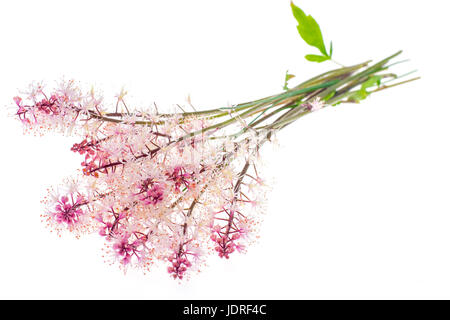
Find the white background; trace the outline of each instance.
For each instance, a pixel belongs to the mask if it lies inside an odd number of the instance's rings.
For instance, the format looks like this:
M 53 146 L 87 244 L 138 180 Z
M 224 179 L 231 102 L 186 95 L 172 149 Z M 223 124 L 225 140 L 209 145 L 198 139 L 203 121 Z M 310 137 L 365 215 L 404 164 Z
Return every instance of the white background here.
M 0 298 L 43 298 L 248 299 L 450 298 L 450 176 L 448 79 L 449 25 L 447 1 L 296 1 L 320 23 L 326 41 L 333 40 L 335 59 L 349 65 L 370 59 L 379 60 L 403 48 L 403 57 L 412 60 L 398 72 L 417 69 L 423 80 L 374 95 L 359 105 L 345 105 L 320 111 L 302 119 L 279 134 L 280 149 L 266 148 L 267 165 L 263 170 L 276 181 L 268 200 L 268 211 L 261 232 L 261 240 L 244 255 L 235 254 L 228 262 L 211 256 L 207 269 L 181 285 L 169 278 L 164 267 L 145 275 L 138 271 L 123 274 L 117 267 L 106 265 L 101 257 L 102 240 L 96 234 L 77 241 L 69 235 L 60 239 L 48 231 L 40 221 L 41 201 L 48 188 L 75 172 L 81 160 L 68 150 L 76 138 L 51 135 L 43 137 L 23 136 L 20 124 L 7 116 L 13 97 L 33 80 L 45 80 L 50 86 L 63 76 L 75 79 L 104 91 L 108 99 L 124 85 L 135 99 L 149 106 L 154 100 L 162 107 L 184 102 L 189 93 L 198 109 L 257 99 L 280 91 L 286 69 L 297 75 L 292 84 L 335 67 L 332 63 L 314 64 L 302 59 L 306 53 L 316 53 L 299 38 L 288 0 L 92 1 L 15 1 L 0 2 L 0 104 L 5 106 L 0 118 L 1 146 L 0 169 Z

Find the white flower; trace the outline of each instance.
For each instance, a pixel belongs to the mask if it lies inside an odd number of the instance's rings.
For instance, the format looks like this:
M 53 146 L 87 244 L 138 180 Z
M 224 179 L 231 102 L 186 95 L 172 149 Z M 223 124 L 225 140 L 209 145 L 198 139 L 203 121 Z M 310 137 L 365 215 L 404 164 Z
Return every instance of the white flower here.
M 323 101 L 319 98 L 315 98 L 310 104 L 311 112 L 313 112 L 323 108 L 325 105 Z

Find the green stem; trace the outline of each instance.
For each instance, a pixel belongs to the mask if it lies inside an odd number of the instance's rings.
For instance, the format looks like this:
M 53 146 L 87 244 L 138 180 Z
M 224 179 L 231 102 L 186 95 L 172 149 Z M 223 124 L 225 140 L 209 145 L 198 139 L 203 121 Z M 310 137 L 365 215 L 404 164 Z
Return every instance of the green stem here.
M 245 119 L 255 116 L 248 125 L 236 134 L 212 137 L 208 139 L 220 139 L 230 137 L 236 137 L 244 133 L 250 128 L 255 130 L 268 129 L 279 130 L 292 123 L 310 112 L 307 108 L 303 107 L 306 103 L 317 97 L 330 105 L 340 102 L 353 93 L 352 89 L 362 84 L 373 75 L 388 69 L 387 63 L 402 52 L 400 51 L 370 66 L 368 61 L 352 66 L 335 69 L 316 76 L 286 91 L 260 99 L 236 105 L 232 107 L 212 109 L 200 111 L 159 115 L 163 118 L 170 118 L 176 116 L 182 116 L 181 122 L 190 117 L 199 117 L 212 120 L 227 116 L 232 118 L 214 124 L 202 129 L 185 135 L 177 140 L 181 140 L 211 131 L 221 129 L 235 123 L 240 119 Z M 94 112 L 89 112 L 92 117 L 116 123 L 120 123 L 124 114 L 118 113 L 108 113 L 104 115 L 100 115 Z M 159 125 L 167 121 L 163 119 L 158 122 L 139 120 L 134 124 L 143 125 Z M 385 85 L 368 93 L 376 92 L 418 79 L 415 78 L 389 86 Z M 287 111 L 270 124 L 259 126 L 264 122 L 283 111 Z M 378 75 L 383 78 L 396 77 L 396 74 L 387 73 Z

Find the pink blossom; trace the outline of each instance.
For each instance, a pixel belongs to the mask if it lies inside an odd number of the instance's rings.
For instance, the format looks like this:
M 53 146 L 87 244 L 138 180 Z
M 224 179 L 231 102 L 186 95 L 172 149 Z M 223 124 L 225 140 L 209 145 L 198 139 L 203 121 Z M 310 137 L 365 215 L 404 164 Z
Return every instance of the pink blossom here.
M 140 199 L 143 203 L 148 205 L 150 204 L 155 205 L 162 201 L 164 197 L 164 189 L 162 185 L 155 183 L 151 188 L 144 192 L 140 195 Z
M 68 196 L 61 196 L 56 205 L 53 212 L 50 213 L 56 222 L 60 224 L 64 224 L 68 226 L 72 226 L 80 222 L 80 218 L 82 217 L 84 213 L 81 207 L 87 203 L 81 195 L 76 196 L 72 194 Z
M 169 174 L 167 174 L 168 178 L 168 180 L 172 181 L 175 183 L 175 187 L 178 191 L 180 187 L 182 185 L 183 185 L 188 188 L 190 184 L 189 181 L 192 177 L 192 174 L 188 173 L 184 168 L 180 166 L 176 166 L 173 170 L 173 172 Z
M 324 102 L 318 98 L 315 99 L 311 101 L 311 102 L 307 104 L 307 109 L 313 112 L 317 111 L 321 109 L 325 106 Z
M 128 265 L 132 261 L 133 255 L 138 260 L 142 259 L 141 258 L 143 246 L 147 238 L 146 236 L 137 237 L 136 235 L 133 236 L 135 240 L 132 240 L 132 235 L 128 233 L 124 233 L 124 234 L 116 236 L 114 240 L 113 248 L 117 257 L 123 265 Z
M 188 256 L 190 253 L 182 246 L 168 259 L 171 263 L 167 270 L 169 274 L 171 274 L 174 279 L 183 279 L 188 268 L 192 266 L 192 263 L 189 261 Z

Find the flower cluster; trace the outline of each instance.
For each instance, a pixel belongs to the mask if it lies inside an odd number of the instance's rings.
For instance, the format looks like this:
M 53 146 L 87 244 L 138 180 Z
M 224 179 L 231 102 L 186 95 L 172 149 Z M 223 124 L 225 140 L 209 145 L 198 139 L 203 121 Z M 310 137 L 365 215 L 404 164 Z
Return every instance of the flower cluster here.
M 367 62 L 326 72 L 281 93 L 253 101 L 222 108 L 189 112 L 159 113 L 157 109 L 139 110 L 129 108 L 125 102 L 125 91 L 120 93 L 110 107 L 92 90 L 84 92 L 74 81 L 64 81 L 55 89 L 48 93 L 41 84 L 32 84 L 27 96 L 14 98 L 17 117 L 28 131 L 43 133 L 51 129 L 79 136 L 81 140 L 70 149 L 82 157 L 80 175 L 70 180 L 65 187 L 44 200 L 47 208 L 43 217 L 47 224 L 60 232 L 65 229 L 78 235 L 96 231 L 104 239 L 109 256 L 125 269 L 132 266 L 148 269 L 156 262 L 165 263 L 169 274 L 178 280 L 184 278 L 191 272 L 200 268 L 209 253 L 227 259 L 236 252 L 244 252 L 258 230 L 264 205 L 265 183 L 257 169 L 261 145 L 272 140 L 277 132 L 304 116 L 330 105 L 336 105 L 342 102 L 358 102 L 372 93 L 390 87 L 382 84 L 381 79 L 394 76 L 384 73 L 387 64 L 397 53 L 371 66 Z
M 261 214 L 256 204 L 262 193 L 260 189 L 264 184 L 256 171 L 258 148 L 266 137 L 251 131 L 239 135 L 240 140 L 229 138 L 217 139 L 217 128 L 209 129 L 214 126 L 210 117 L 196 114 L 182 115 L 178 114 L 166 115 L 138 112 L 120 112 L 119 108 L 114 112 L 106 113 L 100 99 L 93 104 L 94 95 L 90 92 L 84 96 L 72 81 L 63 84 L 48 96 L 41 85 L 34 87 L 30 96 L 23 98 L 16 97 L 17 115 L 27 128 L 39 131 L 71 127 L 71 131 L 81 136 L 81 142 L 74 144 L 70 149 L 83 157 L 81 164 L 81 177 L 73 179 L 68 188 L 62 188 L 44 201 L 47 207 L 45 220 L 60 233 L 64 228 L 79 234 L 95 230 L 104 238 L 110 256 L 124 268 L 131 266 L 149 268 L 156 260 L 169 264 L 168 271 L 174 278 L 181 279 L 191 270 L 198 270 L 206 255 L 216 252 L 219 256 L 228 258 L 233 251 L 242 251 L 252 238 L 246 234 L 257 231 Z M 236 120 L 238 130 L 246 130 L 239 125 Z M 117 103 L 125 103 L 122 96 Z

